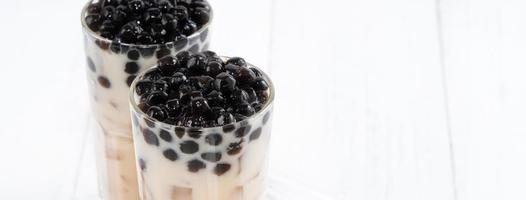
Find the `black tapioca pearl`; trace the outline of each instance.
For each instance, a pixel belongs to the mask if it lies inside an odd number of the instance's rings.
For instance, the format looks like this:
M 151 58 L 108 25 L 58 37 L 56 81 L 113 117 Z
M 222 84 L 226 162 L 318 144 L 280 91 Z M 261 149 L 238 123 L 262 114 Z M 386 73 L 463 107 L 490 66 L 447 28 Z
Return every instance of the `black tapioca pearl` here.
M 139 51 L 138 51 L 134 49 L 132 50 L 131 50 L 127 53 L 127 57 L 131 60 L 137 60 L 140 58 L 140 54 Z
M 223 126 L 223 128 L 222 128 L 225 133 L 227 133 L 231 132 L 235 130 L 235 125 L 233 124 L 230 124 Z
M 144 1 L 140 0 L 133 0 L 128 3 L 128 7 L 130 11 L 134 14 L 140 14 L 146 9 L 146 5 L 145 5 Z
M 263 120 L 263 124 L 267 124 L 267 123 L 269 120 L 271 116 L 271 112 L 269 111 L 264 115 Z
M 199 50 L 199 44 L 196 44 L 192 46 L 188 51 L 195 53 L 199 52 L 200 48 Z
M 160 48 L 156 53 L 156 57 L 159 59 L 166 56 L 171 54 L 171 50 L 167 48 Z
M 251 105 L 254 109 L 256 113 L 260 111 L 263 107 L 263 106 L 262 104 L 258 102 L 255 102 L 251 104 Z
M 168 117 L 166 112 L 160 107 L 156 106 L 153 106 L 148 109 L 147 114 L 151 117 L 160 121 L 163 121 Z
M 110 45 L 110 49 L 113 53 L 118 54 L 122 51 L 122 47 L 121 49 L 122 46 L 117 42 L 112 42 Z
M 188 136 L 195 139 L 199 139 L 200 138 L 202 134 L 202 130 L 196 129 L 189 129 L 188 132 Z
M 96 67 L 93 61 L 90 57 L 87 57 L 87 61 L 88 67 L 92 72 L 96 72 Z
M 197 42 L 198 42 L 200 38 L 196 36 L 191 37 L 189 39 L 190 45 L 197 44 Z
M 217 145 L 221 144 L 221 143 L 223 139 L 221 135 L 222 134 L 214 133 L 212 134 L 210 134 L 205 137 L 205 142 L 213 146 L 217 146 Z
M 206 164 L 201 161 L 200 161 L 196 159 L 194 160 L 192 160 L 188 162 L 188 169 L 190 172 L 194 172 L 195 173 L 202 169 L 206 168 Z
M 261 77 L 262 76 L 262 72 L 255 68 L 250 68 L 250 70 L 252 70 L 255 74 L 257 77 Z
M 111 83 L 108 78 L 107 78 L 104 76 L 99 76 L 97 79 L 99 84 L 103 87 L 105 88 L 109 88 L 111 87 Z
M 130 75 L 126 80 L 126 82 L 128 86 L 129 88 L 135 79 L 137 77 L 134 75 Z
M 199 150 L 199 146 L 196 142 L 188 140 L 183 142 L 180 145 L 180 150 L 184 153 L 188 154 L 192 154 L 198 152 Z
M 167 142 L 171 142 L 172 141 L 172 137 L 170 133 L 171 132 L 169 132 L 165 130 L 161 129 L 160 134 L 161 139 L 162 139 Z
M 208 36 L 208 28 L 206 29 L 202 32 L 201 33 L 200 38 L 202 42 L 205 42 Z
M 168 149 L 164 151 L 163 152 L 164 157 L 171 161 L 174 161 L 178 159 L 178 156 L 176 152 L 172 149 Z
M 211 153 L 213 152 L 209 152 L 205 153 L 202 153 L 201 156 L 202 159 L 210 162 L 216 162 L 220 161 L 222 156 L 221 152 L 217 152 Z
M 134 74 L 138 72 L 140 68 L 138 64 L 135 62 L 127 62 L 125 66 L 125 70 L 124 71 L 129 74 Z
M 260 135 L 261 137 L 262 132 L 262 128 L 261 127 L 257 129 L 252 132 L 249 137 L 249 141 L 251 141 L 259 139 Z
M 184 135 L 185 133 L 185 129 L 181 127 L 176 127 L 175 129 L 175 133 L 177 137 L 181 139 Z
M 202 153 L 201 156 L 202 159 L 210 162 L 216 162 L 220 161 L 222 156 L 221 153 L 222 152 L 209 152 L 205 153 Z
M 235 155 L 241 152 L 242 148 L 242 144 L 244 140 L 241 140 L 241 141 L 229 144 L 228 148 L 227 146 L 227 151 L 228 155 Z
M 245 86 L 247 86 L 253 83 L 256 79 L 256 74 L 251 70 L 247 68 L 241 66 L 235 75 L 235 76 L 240 85 Z
M 156 47 L 149 47 L 145 48 L 140 48 L 139 51 L 144 58 L 148 58 L 153 56 L 155 53 Z
M 251 126 L 249 125 L 245 126 L 243 126 L 238 128 L 235 132 L 235 136 L 238 137 L 243 137 L 247 135 L 250 131 L 251 130 Z
M 87 9 L 89 15 L 90 14 L 96 14 L 100 13 L 101 9 L 101 4 L 99 3 L 90 3 Z
M 141 158 L 140 157 L 138 161 L 140 169 L 143 171 L 146 169 L 146 162 Z
M 224 174 L 230 170 L 231 166 L 230 164 L 224 163 L 220 163 L 216 165 L 214 169 L 214 173 L 219 176 L 220 176 Z
M 100 40 L 96 40 L 95 43 L 97 46 L 103 50 L 108 50 L 110 45 L 110 43 L 105 41 Z
M 146 143 L 151 145 L 158 146 L 159 146 L 159 141 L 157 137 L 154 132 L 149 129 L 144 129 L 143 132 L 143 136 Z
M 93 15 L 89 15 L 84 18 L 84 20 L 87 26 L 93 31 L 99 31 L 100 27 L 102 23 L 102 19 L 100 15 L 94 14 Z
M 258 77 L 253 81 L 252 85 L 253 89 L 257 91 L 263 91 L 268 89 L 269 87 L 269 86 L 266 80 L 262 77 Z
M 240 124 L 241 127 L 246 126 L 250 125 L 249 124 L 249 122 L 247 121 L 241 121 Z
M 222 72 L 216 76 L 216 81 L 215 79 L 214 86 L 215 86 L 217 90 L 219 90 L 224 93 L 229 93 L 233 91 L 236 87 L 236 79 L 231 75 L 226 72 Z
M 237 104 L 235 108 L 235 112 L 245 117 L 247 116 L 251 116 L 251 115 L 255 114 L 255 109 L 247 102 L 242 102 L 238 104 Z M 236 120 L 241 121 L 240 119 L 235 116 L 236 118 Z
M 226 63 L 227 64 L 233 64 L 240 67 L 244 67 L 248 65 L 247 64 L 246 62 L 243 58 L 237 57 L 233 57 L 229 59 L 228 59 Z
M 192 20 L 194 20 L 198 25 L 202 25 L 206 24 L 209 20 L 210 19 L 210 15 L 209 11 L 203 8 L 199 7 L 197 8 L 192 9 L 191 16 Z
M 144 118 L 144 121 L 147 126 L 151 128 L 155 128 L 155 123 L 152 121 L 146 118 Z
M 112 101 L 109 102 L 109 103 L 114 109 L 118 109 L 118 107 L 116 103 Z
M 183 37 L 179 38 L 179 39 L 175 41 L 175 49 L 178 51 L 183 49 L 187 46 L 188 42 L 188 39 L 186 37 Z
M 247 119 L 248 118 L 244 115 L 237 113 L 233 115 L 235 116 L 233 117 L 237 120 L 236 121 L 240 122 L 238 121 L 243 121 Z
M 168 94 L 167 94 L 164 92 L 154 92 L 147 96 L 146 100 L 149 105 L 158 105 L 162 104 L 166 102 L 168 98 Z M 160 86 L 159 84 L 159 90 L 156 91 L 160 91 L 164 90 L 165 85 L 161 84 Z M 155 88 L 157 86 L 154 86 L 154 90 Z

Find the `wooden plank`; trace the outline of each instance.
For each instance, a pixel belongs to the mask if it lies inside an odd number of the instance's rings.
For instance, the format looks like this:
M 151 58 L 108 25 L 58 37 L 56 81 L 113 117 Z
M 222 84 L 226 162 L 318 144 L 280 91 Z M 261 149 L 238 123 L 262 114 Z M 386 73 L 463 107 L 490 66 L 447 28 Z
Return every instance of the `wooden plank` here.
M 524 23 L 526 3 L 518 1 L 480 0 L 443 0 L 442 11 L 444 31 L 446 70 L 451 109 L 451 120 L 457 170 L 457 180 L 460 200 L 501 199 L 526 199 L 526 191 L 524 187 L 526 183 L 526 148 L 524 144 L 526 137 L 526 78 L 524 80 L 526 60 L 526 24 Z
M 268 60 L 270 40 L 270 4 L 271 1 L 251 0 L 239 0 L 217 1 L 212 0 L 210 4 L 214 7 L 213 31 L 211 31 L 212 36 L 211 49 L 225 56 L 239 56 L 244 58 L 253 64 L 264 69 L 268 69 Z
M 407 0 L 339 1 L 290 0 L 286 1 L 276 1 L 275 9 L 271 68 L 277 89 L 277 100 L 275 110 L 271 167 L 273 174 L 301 184 L 295 185 L 319 194 L 317 199 L 352 199 L 449 200 L 454 198 L 452 175 L 442 83 L 435 10 L 435 2 L 430 0 L 419 1 Z
M 0 141 L 2 164 L 0 168 L 0 175 L 2 179 L 0 199 L 71 199 L 73 182 L 80 158 L 81 147 L 85 135 L 88 100 L 85 79 L 85 59 L 83 55 L 82 38 L 79 21 L 79 14 L 83 1 L 6 1 L 0 8 L 0 23 L 9 25 L 0 38 L 1 48 L 0 52 L 3 62 L 0 71 L 2 75 L 2 97 L 0 101 L 2 105 L 2 120 L 0 128 Z

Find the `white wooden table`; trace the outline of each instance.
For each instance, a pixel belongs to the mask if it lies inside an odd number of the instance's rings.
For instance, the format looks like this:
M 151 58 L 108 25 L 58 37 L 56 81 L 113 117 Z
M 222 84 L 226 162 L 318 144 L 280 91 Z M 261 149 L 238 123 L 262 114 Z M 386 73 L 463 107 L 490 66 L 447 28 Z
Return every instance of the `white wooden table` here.
M 276 199 L 379 200 L 491 200 L 495 199 L 526 200 L 526 26 L 526 2 L 517 0 L 286 0 L 211 0 L 215 9 L 213 49 L 225 55 L 239 55 L 270 72 L 278 89 L 274 123 L 271 170 L 271 195 Z M 0 103 L 2 110 L 0 117 L 0 199 L 88 200 L 97 198 L 97 187 L 88 124 L 87 91 L 84 79 L 84 61 L 79 13 L 84 0 L 15 1 L 1 2 L 0 11 L 0 57 L 4 62 L 0 69 Z

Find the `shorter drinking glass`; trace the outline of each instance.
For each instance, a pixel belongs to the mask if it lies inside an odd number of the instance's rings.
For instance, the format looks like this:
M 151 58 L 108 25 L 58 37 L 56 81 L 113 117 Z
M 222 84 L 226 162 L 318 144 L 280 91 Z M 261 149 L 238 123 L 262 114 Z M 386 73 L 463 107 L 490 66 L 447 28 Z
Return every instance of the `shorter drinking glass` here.
M 141 80 L 145 74 L 155 69 L 155 67 L 140 74 L 131 86 L 130 101 L 135 152 L 137 163 L 140 195 L 142 200 L 248 200 L 263 199 L 267 172 L 268 150 L 272 124 L 271 122 L 274 94 L 274 88 L 268 76 L 263 73 L 263 77 L 270 85 L 268 92 L 269 98 L 260 111 L 246 119 L 242 121 L 220 127 L 200 128 L 184 127 L 167 124 L 150 117 L 139 108 L 140 99 L 135 90 L 137 82 Z M 226 61 L 228 58 L 222 57 Z M 249 64 L 253 68 L 258 68 Z

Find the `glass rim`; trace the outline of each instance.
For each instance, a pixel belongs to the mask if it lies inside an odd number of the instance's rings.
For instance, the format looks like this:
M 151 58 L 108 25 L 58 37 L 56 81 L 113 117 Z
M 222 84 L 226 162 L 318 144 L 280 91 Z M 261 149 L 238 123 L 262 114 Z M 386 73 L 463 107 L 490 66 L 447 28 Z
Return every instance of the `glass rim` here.
M 149 116 L 139 108 L 135 97 L 136 85 L 141 77 L 142 77 L 147 73 L 157 68 L 157 64 L 142 72 L 138 74 L 130 86 L 129 97 L 129 103 L 132 110 L 131 114 L 133 118 L 134 112 L 139 114 L 139 116 L 157 124 L 161 124 L 161 127 L 180 128 L 187 130 L 187 129 L 206 130 L 211 130 L 221 128 L 228 125 L 241 126 L 246 123 L 255 118 L 260 116 L 267 111 L 273 107 L 274 100 L 275 96 L 275 90 L 274 85 L 272 81 L 268 75 L 258 67 L 247 62 L 247 66 L 257 69 L 262 75 L 269 85 L 269 97 L 267 101 L 263 106 L 261 110 L 241 121 L 220 126 L 208 127 L 191 127 L 175 125 L 166 123 L 158 120 Z M 221 56 L 219 57 L 225 61 L 233 57 Z
M 92 2 L 92 0 L 89 0 L 84 6 L 81 12 L 81 16 L 80 17 L 83 31 L 89 35 L 91 37 L 96 39 L 97 40 L 112 44 L 114 41 L 103 37 L 91 30 L 87 25 L 85 21 L 85 16 L 87 16 L 87 10 L 89 6 Z M 119 45 L 127 46 L 132 47 L 144 48 L 161 47 L 166 46 L 175 45 L 177 41 L 166 42 L 168 43 L 158 44 L 135 44 L 118 42 Z M 196 37 L 200 37 L 201 33 L 203 33 L 206 29 L 210 27 L 211 23 L 213 20 L 213 8 L 210 6 L 209 21 L 205 24 L 201 25 L 203 26 L 195 32 L 190 35 L 191 36 L 186 36 L 187 40 L 190 40 Z M 210 5 L 209 1 L 206 2 Z

